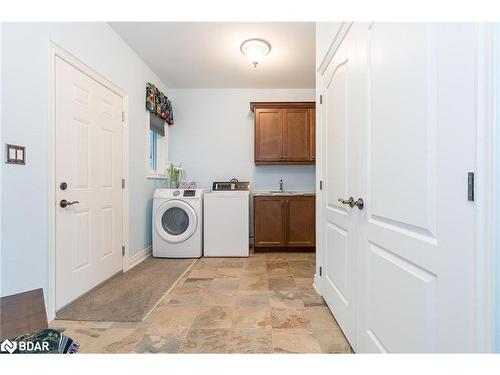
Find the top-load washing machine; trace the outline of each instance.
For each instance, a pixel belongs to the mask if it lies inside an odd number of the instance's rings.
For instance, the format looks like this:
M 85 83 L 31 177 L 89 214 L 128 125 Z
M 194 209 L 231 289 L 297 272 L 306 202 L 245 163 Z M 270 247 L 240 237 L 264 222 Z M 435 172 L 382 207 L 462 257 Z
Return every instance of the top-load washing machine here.
M 204 194 L 204 257 L 248 257 L 249 253 L 249 194 L 250 186 L 249 182 L 242 182 L 235 179 L 228 182 L 213 182 L 212 191 Z
M 198 258 L 202 256 L 203 252 L 202 219 L 203 221 L 203 195 L 204 191 L 201 189 L 156 189 L 154 194 L 152 220 L 152 234 L 153 248 L 152 252 L 154 257 L 177 258 Z

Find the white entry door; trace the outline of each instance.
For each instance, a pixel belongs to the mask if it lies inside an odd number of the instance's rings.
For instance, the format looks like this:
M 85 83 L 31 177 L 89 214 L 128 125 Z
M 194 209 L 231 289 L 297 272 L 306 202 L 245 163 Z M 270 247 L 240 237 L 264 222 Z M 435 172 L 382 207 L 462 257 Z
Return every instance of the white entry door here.
M 116 273 L 122 270 L 123 214 L 121 181 L 123 176 L 122 117 L 122 98 L 84 73 L 60 58 L 56 56 L 55 67 L 55 112 L 56 132 L 55 136 L 56 184 L 56 310 L 63 307 Z

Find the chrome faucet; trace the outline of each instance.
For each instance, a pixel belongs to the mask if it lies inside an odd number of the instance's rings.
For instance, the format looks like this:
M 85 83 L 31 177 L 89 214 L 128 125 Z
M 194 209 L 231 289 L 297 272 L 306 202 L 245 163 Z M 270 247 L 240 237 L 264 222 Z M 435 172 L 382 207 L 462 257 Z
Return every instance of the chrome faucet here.
M 283 189 L 283 181 L 284 180 L 280 179 L 279 184 L 279 191 L 281 192 L 285 191 Z

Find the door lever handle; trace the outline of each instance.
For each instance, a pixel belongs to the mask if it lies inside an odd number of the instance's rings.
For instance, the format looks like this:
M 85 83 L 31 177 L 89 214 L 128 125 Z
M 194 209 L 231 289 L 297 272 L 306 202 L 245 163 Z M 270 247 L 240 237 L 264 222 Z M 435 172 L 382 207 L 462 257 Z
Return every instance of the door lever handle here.
M 352 196 L 347 200 L 340 198 L 337 200 L 343 204 L 348 205 L 352 208 L 355 204 L 354 199 Z
M 78 201 L 68 202 L 68 201 L 64 199 L 60 201 L 60 207 L 64 208 L 66 207 L 74 204 L 78 204 L 80 202 Z
M 357 198 L 359 199 L 355 202 L 354 202 L 353 206 L 355 206 L 360 210 L 362 210 L 364 207 L 364 200 L 361 198 Z

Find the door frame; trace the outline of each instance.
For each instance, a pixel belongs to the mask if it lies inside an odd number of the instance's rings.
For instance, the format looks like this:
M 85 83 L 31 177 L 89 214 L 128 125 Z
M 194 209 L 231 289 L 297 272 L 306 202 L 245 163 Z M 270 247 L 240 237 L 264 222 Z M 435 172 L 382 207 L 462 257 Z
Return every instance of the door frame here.
M 500 342 L 495 342 L 495 333 L 500 330 L 500 321 L 495 324 L 495 318 L 500 315 L 496 310 L 496 304 L 500 305 L 497 294 L 500 290 L 496 290 L 495 285 L 500 286 L 500 268 L 496 267 L 495 260 L 500 254 L 500 236 L 495 236 L 495 230 L 500 221 L 500 200 L 496 196 L 497 182 L 500 177 L 500 162 L 495 157 L 500 154 L 500 144 L 495 141 L 499 136 L 496 129 L 500 107 L 500 70 L 497 66 L 500 62 L 500 26 L 492 23 L 476 23 L 476 63 L 477 67 L 476 86 L 476 145 L 475 176 L 475 205 L 474 209 L 475 221 L 475 246 L 477 254 L 475 271 L 476 275 L 475 326 L 475 347 L 477 352 L 494 352 L 500 348 Z M 322 126 L 322 103 L 316 107 L 316 205 L 316 270 L 314 285 L 319 294 L 323 294 L 323 285 L 319 270 L 324 262 L 326 249 L 324 247 L 322 223 L 324 214 L 322 207 L 323 201 L 323 192 L 320 188 L 320 181 L 325 181 L 321 171 L 324 157 Z M 353 22 L 342 23 L 316 72 L 316 101 L 320 103 L 320 96 L 324 95 L 323 86 L 319 83 Z
M 128 115 L 129 111 L 128 94 L 70 53 L 53 42 L 49 40 L 49 88 L 48 113 L 49 117 L 48 126 L 48 280 L 47 313 L 49 322 L 55 318 L 56 312 L 56 234 L 56 203 L 55 138 L 56 133 L 55 110 L 56 57 L 58 57 L 121 97 L 124 115 L 122 123 L 123 127 L 122 140 L 123 165 L 122 175 L 126 182 L 122 191 L 123 225 L 123 246 L 125 246 L 125 253 L 122 259 L 122 272 L 126 271 L 130 268 L 129 261 L 129 188 L 128 167 L 129 163 L 128 146 Z

